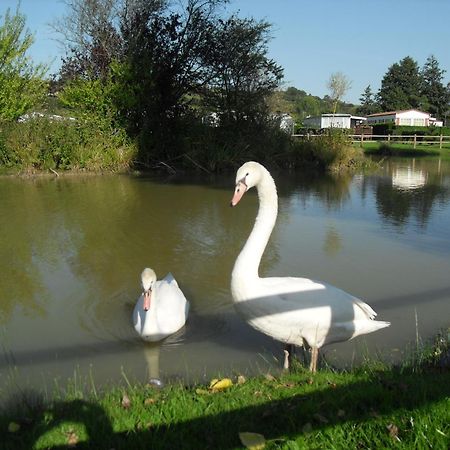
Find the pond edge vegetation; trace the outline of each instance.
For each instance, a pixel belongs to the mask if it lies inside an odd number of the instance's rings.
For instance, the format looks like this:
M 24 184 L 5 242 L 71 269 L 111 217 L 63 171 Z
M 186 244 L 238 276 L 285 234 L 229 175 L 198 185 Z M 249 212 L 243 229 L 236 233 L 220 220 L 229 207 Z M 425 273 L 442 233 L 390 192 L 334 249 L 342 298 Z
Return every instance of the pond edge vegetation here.
M 418 343 L 410 358 L 399 366 L 388 366 L 380 361 L 370 360 L 358 367 L 339 371 L 325 365 L 314 375 L 298 363 L 292 372 L 273 375 L 269 373 L 248 379 L 239 374 L 202 384 L 187 386 L 177 382 L 158 389 L 154 384 L 132 384 L 123 373 L 124 384 L 112 388 L 97 389 L 91 380 L 73 379 L 66 390 L 59 389 L 52 401 L 45 402 L 36 397 L 15 398 L 9 408 L 0 413 L 0 429 L 4 437 L 2 444 L 4 449 L 39 448 L 155 448 L 274 448 L 296 449 L 325 448 L 428 448 L 447 449 L 450 442 L 450 330 L 443 330 L 429 346 Z

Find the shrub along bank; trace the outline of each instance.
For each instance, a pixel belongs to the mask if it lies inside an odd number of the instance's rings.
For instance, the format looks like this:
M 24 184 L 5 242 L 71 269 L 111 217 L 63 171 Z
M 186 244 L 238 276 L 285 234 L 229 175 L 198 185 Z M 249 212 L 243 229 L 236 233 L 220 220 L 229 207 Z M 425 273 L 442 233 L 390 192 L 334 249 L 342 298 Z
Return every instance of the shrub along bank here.
M 198 170 L 214 173 L 231 170 L 248 160 L 256 160 L 268 166 L 293 169 L 306 166 L 321 170 L 339 170 L 366 164 L 362 151 L 353 147 L 347 137 L 341 132 L 330 132 L 312 141 L 301 141 L 288 135 L 270 123 L 257 124 L 253 123 L 214 127 L 207 126 L 192 121 L 174 137 L 169 149 L 155 146 L 142 151 L 142 144 L 128 137 L 126 132 L 111 120 L 97 117 L 82 117 L 75 120 L 55 120 L 44 117 L 38 117 L 21 123 L 9 122 L 0 126 L 0 167 L 5 171 L 25 172 L 46 171 L 124 171 L 133 169 L 144 170 L 160 169 L 175 172 L 179 170 Z

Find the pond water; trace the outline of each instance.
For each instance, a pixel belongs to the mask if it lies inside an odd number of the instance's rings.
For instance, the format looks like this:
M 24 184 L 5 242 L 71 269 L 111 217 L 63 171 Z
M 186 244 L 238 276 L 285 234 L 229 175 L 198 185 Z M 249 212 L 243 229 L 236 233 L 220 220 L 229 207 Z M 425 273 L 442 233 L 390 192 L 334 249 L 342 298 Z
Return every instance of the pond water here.
M 250 192 L 236 208 L 228 207 L 234 187 L 234 174 L 221 177 L 161 178 L 119 175 L 21 179 L 0 178 L 0 401 L 34 389 L 49 395 L 70 378 L 72 383 L 99 387 L 109 382 L 144 381 L 150 376 L 167 380 L 201 381 L 218 375 L 249 374 L 280 370 L 282 363 L 282 345 L 251 329 L 233 310 L 229 286 L 232 266 L 253 224 L 258 207 L 256 194 Z M 440 328 L 450 326 L 450 163 L 436 159 L 389 159 L 375 173 L 334 176 L 279 172 L 273 173 L 279 192 L 279 217 L 259 270 L 262 276 L 293 275 L 327 281 L 363 299 L 377 311 L 379 319 L 392 322 L 391 328 L 322 349 L 327 363 L 340 367 L 359 363 L 365 357 L 399 360 L 420 340 L 430 339 Z M 140 272 L 148 265 L 161 277 L 171 270 L 192 306 L 186 327 L 160 344 L 143 343 L 135 333 L 131 321 L 133 307 L 140 294 Z

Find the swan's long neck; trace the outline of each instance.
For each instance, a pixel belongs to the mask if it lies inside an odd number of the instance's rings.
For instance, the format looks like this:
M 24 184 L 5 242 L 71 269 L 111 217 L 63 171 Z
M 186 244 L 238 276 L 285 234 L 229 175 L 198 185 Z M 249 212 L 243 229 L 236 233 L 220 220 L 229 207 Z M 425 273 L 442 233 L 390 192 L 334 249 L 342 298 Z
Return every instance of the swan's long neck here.
M 241 287 L 245 279 L 245 285 L 249 282 L 258 280 L 259 276 L 258 271 L 261 259 L 276 221 L 278 206 L 278 200 L 276 188 L 274 181 L 268 171 L 264 170 L 261 180 L 256 187 L 258 192 L 259 202 L 259 210 L 252 230 L 246 242 L 235 263 L 232 274 L 232 280 L 231 285 L 234 298 L 243 296 L 237 292 L 242 292 Z

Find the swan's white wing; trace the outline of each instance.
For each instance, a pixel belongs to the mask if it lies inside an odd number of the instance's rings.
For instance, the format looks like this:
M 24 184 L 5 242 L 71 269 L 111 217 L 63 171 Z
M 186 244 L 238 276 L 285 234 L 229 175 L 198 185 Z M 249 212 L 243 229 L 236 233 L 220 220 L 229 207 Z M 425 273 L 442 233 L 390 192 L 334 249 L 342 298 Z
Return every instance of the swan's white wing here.
M 305 278 L 289 277 L 260 278 L 261 283 L 259 291 L 261 296 L 278 296 L 280 301 L 284 304 L 284 309 L 300 309 L 304 310 L 321 308 L 326 307 L 330 308 L 333 314 L 333 321 L 338 322 L 342 322 L 350 320 L 355 320 L 373 319 L 376 315 L 375 311 L 368 305 L 361 300 L 334 286 L 318 281 Z
M 156 283 L 156 292 L 155 299 L 157 304 L 156 315 L 157 322 L 161 330 L 165 333 L 171 334 L 176 331 L 184 325 L 186 321 L 189 308 L 186 298 L 173 277 L 168 282 L 165 278 Z
M 170 271 L 161 281 L 164 281 L 170 284 L 173 284 L 177 286 L 178 288 L 178 284 L 173 275 Z

